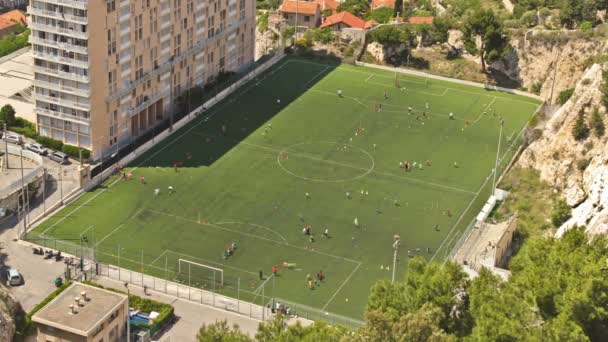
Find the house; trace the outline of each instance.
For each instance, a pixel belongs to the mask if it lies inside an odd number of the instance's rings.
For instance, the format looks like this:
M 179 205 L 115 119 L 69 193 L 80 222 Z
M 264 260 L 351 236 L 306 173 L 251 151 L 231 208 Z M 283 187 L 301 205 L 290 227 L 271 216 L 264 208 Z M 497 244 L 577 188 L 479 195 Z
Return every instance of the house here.
M 413 24 L 432 24 L 433 22 L 434 17 L 426 16 L 424 17 L 409 17 L 408 19 L 408 23 Z
M 321 22 L 321 7 L 317 1 L 313 1 L 284 0 L 279 9 L 279 11 L 282 16 L 282 18 L 288 26 L 293 26 L 313 28 L 318 26 Z
M 18 31 L 20 26 L 26 26 L 26 18 L 25 13 L 19 10 L 13 10 L 5 13 L 0 14 L 0 38 L 1 38 L 11 33 Z
M 338 31 L 344 28 L 348 28 L 369 29 L 377 24 L 375 20 L 366 21 L 346 11 L 344 11 L 339 13 L 332 15 L 326 18 L 321 25 L 321 28 L 330 28 L 334 31 Z
M 79 283 L 74 283 L 66 289 L 37 312 L 32 318 L 37 327 L 37 342 L 58 341 L 88 342 L 111 341 L 122 341 L 126 340 L 128 309 L 128 302 L 127 295 Z

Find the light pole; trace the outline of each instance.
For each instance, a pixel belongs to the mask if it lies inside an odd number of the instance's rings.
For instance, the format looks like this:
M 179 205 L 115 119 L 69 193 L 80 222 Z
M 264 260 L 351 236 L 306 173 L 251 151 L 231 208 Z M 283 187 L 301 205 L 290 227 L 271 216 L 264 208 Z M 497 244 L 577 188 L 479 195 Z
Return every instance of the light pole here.
M 394 283 L 396 274 L 396 266 L 398 251 L 400 244 L 400 236 L 398 235 L 394 235 L 394 239 L 393 248 L 394 252 L 393 259 L 392 280 L 393 284 Z
M 498 145 L 496 157 L 495 164 L 493 179 L 492 191 L 492 195 L 495 195 L 496 185 L 496 175 L 498 171 L 498 167 L 500 148 L 501 144 L 502 134 L 504 123 L 504 121 L 501 117 L 500 122 L 500 127 Z
M 127 290 L 128 297 L 127 300 L 127 342 L 130 342 L 130 299 L 130 290 L 128 286 L 129 284 L 126 282 L 125 281 L 124 285 Z
M 7 170 L 9 169 L 9 165 L 8 146 L 8 142 L 5 138 L 4 140 L 4 158 L 5 162 L 4 162 L 3 167 L 6 171 Z M 8 134 L 7 128 L 7 124 L 5 122 L 3 126 L 4 135 Z

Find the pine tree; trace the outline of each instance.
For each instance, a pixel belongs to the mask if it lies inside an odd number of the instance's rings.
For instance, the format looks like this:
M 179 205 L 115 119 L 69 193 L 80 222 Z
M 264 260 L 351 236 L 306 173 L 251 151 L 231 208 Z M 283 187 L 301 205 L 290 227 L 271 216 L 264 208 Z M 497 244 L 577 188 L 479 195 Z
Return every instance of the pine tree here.
M 601 116 L 596 108 L 593 112 L 591 118 L 590 125 L 593 130 L 593 132 L 597 137 L 601 137 L 604 135 L 605 131 L 605 124 L 604 124 L 602 116 Z
M 577 140 L 583 140 L 587 138 L 589 134 L 589 127 L 586 125 L 584 115 L 581 111 L 578 116 L 574 125 L 572 133 L 574 138 Z

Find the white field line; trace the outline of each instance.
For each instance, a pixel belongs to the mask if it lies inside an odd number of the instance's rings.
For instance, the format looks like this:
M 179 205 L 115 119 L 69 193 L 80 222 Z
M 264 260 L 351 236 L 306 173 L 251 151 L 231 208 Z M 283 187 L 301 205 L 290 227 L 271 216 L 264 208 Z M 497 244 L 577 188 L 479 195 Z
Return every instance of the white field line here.
M 329 69 L 329 66 L 325 66 L 325 68 L 324 68 L 311 79 L 304 84 L 305 89 L 307 86 L 312 83 L 319 77 L 328 69 Z
M 369 76 L 365 81 L 365 83 L 368 83 L 370 79 L 374 76 L 374 74 L 370 74 Z
M 325 310 L 326 308 L 331 302 L 335 297 L 347 283 L 354 274 L 358 269 L 361 265 L 361 263 L 358 263 L 357 265 L 351 273 L 345 280 L 341 285 L 334 293 L 326 303 L 321 310 Z
M 249 223 L 238 221 L 224 221 L 220 222 L 216 222 L 216 224 L 220 225 L 239 224 L 248 225 L 264 229 L 269 231 L 273 233 L 283 240 L 285 242 L 289 242 L 286 238 L 276 231 L 266 226 L 257 224 Z
M 497 97 L 494 97 L 490 103 L 484 107 L 484 108 L 480 114 L 473 123 L 473 124 L 476 123 L 481 120 L 481 119 L 484 114 L 483 112 L 489 110 L 487 109 L 491 108 L 492 104 L 496 101 Z
M 405 87 L 401 87 L 401 91 L 411 92 L 423 94 L 430 96 L 442 97 L 447 93 L 447 89 L 443 89 L 445 90 L 440 94 L 437 94 L 419 90 L 415 90 L 410 88 Z M 374 85 L 379 86 L 395 89 L 395 85 L 389 85 L 376 82 L 366 81 L 365 83 Z
M 180 135 L 173 139 L 166 142 L 165 145 L 160 148 L 129 171 L 133 172 L 136 170 L 142 165 L 172 145 L 201 124 L 207 121 L 200 118 L 198 122 L 193 122 L 191 127 L 187 129 Z M 118 178 L 107 187 L 102 189 L 96 194 L 76 208 L 67 215 L 44 230 L 40 235 L 45 236 L 45 233 L 69 217 L 110 188 L 120 181 L 120 178 Z M 212 112 L 205 116 L 207 118 L 211 118 L 228 103 L 224 103 L 221 107 L 215 108 Z M 255 83 L 240 92 L 238 96 L 242 95 L 255 87 Z M 286 65 L 292 61 L 286 61 L 278 67 L 275 71 L 281 70 Z M 269 79 L 267 78 L 263 80 Z
M 267 150 L 275 152 L 287 152 L 291 156 L 297 156 L 331 164 L 345 167 L 350 168 L 361 171 L 368 171 L 369 169 L 360 167 L 353 165 L 345 164 L 315 157 L 306 154 L 302 154 L 288 151 L 284 147 L 283 149 L 274 147 L 242 142 L 242 144 Z M 378 171 L 374 169 L 370 173 L 375 173 L 387 176 L 393 177 L 414 183 L 417 183 L 431 186 L 455 191 L 460 192 L 471 194 L 475 194 L 475 192 L 468 190 L 450 186 L 432 182 L 422 180 L 414 178 L 400 176 L 395 174 L 386 172 Z
M 132 215 L 120 224 L 108 234 L 95 244 L 94 248 L 95 248 L 112 235 L 117 231 L 122 228 L 125 224 L 136 216 L 144 210 L 145 209 L 141 208 L 138 210 Z
M 197 260 L 223 267 L 224 268 L 228 269 L 232 269 L 246 273 L 256 276 L 258 275 L 257 273 L 253 272 L 237 267 L 231 266 L 217 262 L 208 260 L 203 258 L 197 257 L 183 253 L 178 252 L 168 249 L 164 252 L 166 252 L 193 259 L 192 261 Z
M 341 97 L 345 98 L 350 99 L 356 102 L 362 106 L 371 110 L 372 103 L 378 103 L 377 101 L 367 104 L 363 102 L 358 98 L 344 95 Z M 449 114 L 445 114 L 437 112 L 426 111 L 426 113 L 433 116 L 445 118 L 449 118 Z M 408 110 L 389 110 L 383 108 L 381 112 L 398 113 L 408 113 Z M 312 89 L 309 91 L 335 96 L 335 94 L 325 90 Z M 457 112 L 453 120 L 466 121 L 466 119 L 461 118 Z M 392 107 L 400 107 L 402 106 L 391 104 L 383 104 L 383 106 Z M 413 113 L 421 113 L 422 111 L 413 108 Z
M 200 226 L 206 226 L 222 230 L 229 231 L 236 234 L 242 235 L 261 240 L 274 243 L 281 245 L 287 246 L 308 252 L 323 255 L 334 258 L 354 263 L 359 263 L 359 261 L 323 252 L 316 250 L 312 250 L 308 249 L 295 245 L 289 243 L 260 236 L 253 234 L 246 233 L 241 231 L 230 229 L 216 224 L 210 223 L 205 223 L 207 224 L 200 223 L 196 220 L 194 220 L 177 215 L 163 212 L 151 209 L 145 209 L 148 211 L 161 215 L 196 224 Z
M 157 261 L 161 259 L 161 257 L 165 255 L 169 250 L 167 249 L 165 249 L 157 258 L 152 261 L 153 262 L 149 264 L 152 266 L 154 266 L 154 265 Z

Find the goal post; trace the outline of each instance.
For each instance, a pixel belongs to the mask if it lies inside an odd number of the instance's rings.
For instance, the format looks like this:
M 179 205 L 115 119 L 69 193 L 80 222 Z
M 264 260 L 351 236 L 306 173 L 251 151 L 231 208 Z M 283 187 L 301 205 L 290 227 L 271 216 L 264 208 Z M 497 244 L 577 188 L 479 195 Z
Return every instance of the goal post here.
M 186 259 L 178 258 L 178 274 L 183 276 L 187 276 L 189 280 L 194 277 L 196 279 L 201 279 L 212 280 L 217 283 L 219 280 L 219 284 L 223 286 L 224 284 L 224 271 L 223 269 L 207 265 L 195 262 Z

